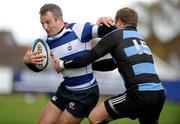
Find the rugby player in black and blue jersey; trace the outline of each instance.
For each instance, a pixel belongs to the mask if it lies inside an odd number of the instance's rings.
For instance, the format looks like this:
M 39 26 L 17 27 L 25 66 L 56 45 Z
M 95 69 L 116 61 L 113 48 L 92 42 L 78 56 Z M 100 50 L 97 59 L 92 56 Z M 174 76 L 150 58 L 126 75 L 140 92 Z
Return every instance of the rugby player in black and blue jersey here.
M 101 39 L 95 47 L 88 53 L 86 55 L 77 57 L 67 61 L 55 61 L 55 67 L 57 72 L 71 68 L 77 68 L 81 67 L 86 66 L 93 62 L 93 70 L 107 71 L 117 68 L 124 80 L 125 86 L 127 90 L 123 93 L 105 100 L 104 102 L 94 108 L 89 115 L 89 119 L 92 124 L 104 124 L 108 121 L 123 118 L 138 119 L 141 124 L 158 124 L 159 117 L 165 101 L 165 96 L 164 89 L 160 80 L 156 72 L 151 51 L 150 50 L 146 43 L 137 31 L 138 15 L 136 11 L 130 8 L 125 7 L 117 11 L 115 18 L 115 25 L 117 28 L 117 30 L 113 31 Z M 107 54 L 108 53 L 112 54 L 112 59 L 101 60 L 94 63 L 94 61 Z
M 96 105 L 98 101 L 99 97 L 99 91 L 97 83 L 93 73 L 91 65 L 76 69 L 68 69 L 62 72 L 64 80 L 57 89 L 56 93 L 46 107 L 41 115 L 39 121 L 38 119 L 38 124 L 79 124 L 84 117 L 88 117 L 90 112 Z M 40 18 L 42 25 L 48 36 L 46 40 L 45 40 L 49 47 L 54 59 L 56 60 L 61 59 L 67 61 L 74 57 L 85 54 L 91 50 L 91 44 L 90 40 L 97 37 L 101 37 L 106 34 L 115 29 L 115 27 L 101 26 L 95 25 L 87 22 L 79 24 L 80 23 L 66 23 L 63 21 L 62 12 L 60 7 L 54 4 L 46 4 L 40 8 Z M 40 70 L 33 68 L 32 64 L 41 64 L 43 59 L 42 55 L 35 53 L 33 53 L 30 48 L 26 53 L 23 59 L 24 63 L 32 70 L 37 72 Z M 107 18 L 106 22 L 108 23 L 112 21 Z

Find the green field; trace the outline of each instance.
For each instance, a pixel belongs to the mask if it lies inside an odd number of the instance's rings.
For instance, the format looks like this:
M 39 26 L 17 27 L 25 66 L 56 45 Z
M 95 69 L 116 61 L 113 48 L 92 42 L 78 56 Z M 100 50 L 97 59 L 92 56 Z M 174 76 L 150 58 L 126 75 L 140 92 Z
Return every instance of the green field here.
M 42 94 L 37 95 L 35 101 L 32 103 L 26 101 L 24 94 L 14 94 L 12 95 L 0 95 L 0 124 L 35 124 L 37 119 L 38 119 L 40 113 L 47 103 L 49 98 L 46 96 Z M 180 103 L 178 103 L 166 102 L 166 103 L 161 114 L 160 120 L 160 124 L 180 124 Z M 111 124 L 137 124 L 138 122 L 137 120 L 133 121 L 128 119 L 120 119 L 122 120 L 117 120 L 110 123 Z M 87 118 L 86 120 L 85 118 L 81 124 L 88 124 Z M 100 98 L 103 99 L 104 99 L 104 97 Z

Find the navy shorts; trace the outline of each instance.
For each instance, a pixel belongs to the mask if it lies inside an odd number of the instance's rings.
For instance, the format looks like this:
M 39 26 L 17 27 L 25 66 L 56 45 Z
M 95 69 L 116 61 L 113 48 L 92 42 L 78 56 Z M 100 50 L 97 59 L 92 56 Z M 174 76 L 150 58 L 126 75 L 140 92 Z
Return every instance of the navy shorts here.
M 59 109 L 63 111 L 65 109 L 73 115 L 77 117 L 88 117 L 88 116 L 91 111 L 96 105 L 98 101 L 99 97 L 99 90 L 98 85 L 95 86 L 86 90 L 76 91 L 71 91 L 66 88 L 63 82 L 62 82 L 58 88 L 58 89 L 53 97 L 52 96 L 51 102 L 56 105 Z
M 136 119 L 138 118 L 140 123 L 143 124 L 153 124 L 158 123 L 159 116 L 164 104 L 165 99 L 165 95 L 163 90 L 159 91 L 134 91 L 128 91 L 122 94 L 112 97 L 105 101 L 105 107 L 108 113 L 112 118 L 112 119 L 127 118 Z

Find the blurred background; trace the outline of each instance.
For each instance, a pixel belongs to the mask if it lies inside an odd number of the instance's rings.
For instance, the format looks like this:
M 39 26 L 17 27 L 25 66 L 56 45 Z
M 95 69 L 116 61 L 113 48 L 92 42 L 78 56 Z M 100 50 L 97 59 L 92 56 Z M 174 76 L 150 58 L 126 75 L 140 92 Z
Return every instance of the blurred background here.
M 83 22 L 88 21 L 96 24 L 97 17 L 110 16 L 114 18 L 116 11 L 122 7 L 128 6 L 134 8 L 139 13 L 139 22 L 138 29 L 153 52 L 153 55 L 159 76 L 162 81 L 166 91 L 167 97 L 166 102 L 160 117 L 160 124 L 179 124 L 180 120 L 179 116 L 180 112 L 180 22 L 179 24 L 180 16 L 180 0 L 78 0 L 74 1 L 66 0 L 16 0 L 13 1 L 9 0 L 0 0 L 0 13 L 1 17 L 0 22 L 0 124 L 34 124 L 53 93 L 57 88 L 62 80 L 62 74 L 57 74 L 51 66 L 39 73 L 35 73 L 31 71 L 23 64 L 22 59 L 28 47 L 32 44 L 35 39 L 45 37 L 46 35 L 39 20 L 39 10 L 42 5 L 46 3 L 56 3 L 62 8 L 63 12 L 64 21 L 69 22 Z M 112 95 L 123 92 L 125 89 L 123 81 L 116 70 L 109 72 L 95 72 L 100 88 L 101 97 L 100 102 L 106 98 Z M 133 121 L 126 119 L 116 120 L 110 123 L 117 124 L 121 123 L 126 124 L 137 124 L 137 120 Z M 87 119 L 84 119 L 82 124 L 88 124 Z

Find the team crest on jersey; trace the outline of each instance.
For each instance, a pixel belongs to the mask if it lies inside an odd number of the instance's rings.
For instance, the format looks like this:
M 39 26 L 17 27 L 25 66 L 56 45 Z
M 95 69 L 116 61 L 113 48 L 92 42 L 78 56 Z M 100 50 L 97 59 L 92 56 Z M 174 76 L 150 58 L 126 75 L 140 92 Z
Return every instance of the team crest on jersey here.
M 72 45 L 69 43 L 67 48 L 69 52 L 70 51 L 72 50 Z

